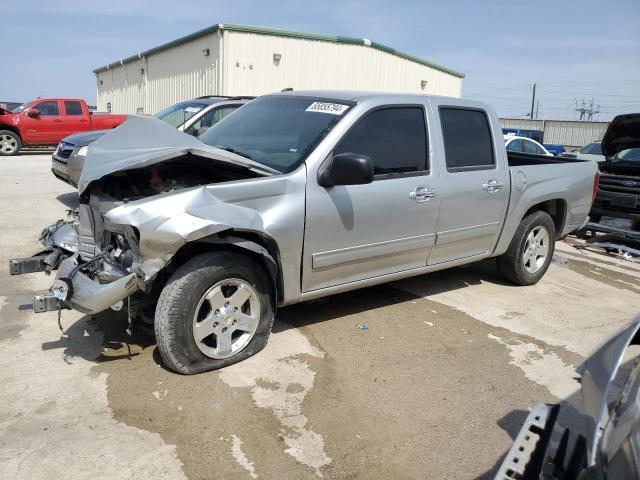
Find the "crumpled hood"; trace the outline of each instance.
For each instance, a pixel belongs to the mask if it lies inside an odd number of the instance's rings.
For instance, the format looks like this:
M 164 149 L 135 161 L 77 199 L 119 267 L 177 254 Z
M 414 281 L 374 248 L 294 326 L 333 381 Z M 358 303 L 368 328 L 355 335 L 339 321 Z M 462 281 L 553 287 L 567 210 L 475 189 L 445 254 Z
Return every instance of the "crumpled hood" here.
M 79 193 L 82 194 L 90 183 L 114 172 L 147 166 L 189 153 L 211 158 L 212 160 L 239 165 L 264 174 L 278 174 L 279 172 L 259 163 L 217 148 L 209 146 L 192 136 L 184 133 L 153 117 L 139 116 L 131 116 L 123 124 L 89 145 L 83 169 L 78 184 Z
M 608 159 L 620 152 L 627 149 L 640 147 L 640 113 L 635 113 L 616 116 L 611 122 L 602 140 L 602 149 L 603 153 Z

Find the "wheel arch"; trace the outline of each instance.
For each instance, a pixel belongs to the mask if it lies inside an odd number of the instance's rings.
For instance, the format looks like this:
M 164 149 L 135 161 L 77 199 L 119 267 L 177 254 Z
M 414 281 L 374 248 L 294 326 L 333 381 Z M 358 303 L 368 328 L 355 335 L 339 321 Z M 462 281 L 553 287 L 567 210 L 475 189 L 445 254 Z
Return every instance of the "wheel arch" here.
M 535 211 L 542 211 L 548 214 L 553 220 L 556 232 L 556 239 L 560 238 L 563 229 L 566 222 L 567 212 L 567 204 L 566 200 L 559 198 L 547 200 L 538 203 L 530 207 L 525 213 L 520 221 Z
M 15 134 L 20 138 L 20 141 L 24 143 L 21 135 L 19 129 L 14 126 L 5 124 L 0 124 L 0 130 L 6 130 L 10 131 Z
M 185 244 L 173 255 L 172 259 L 163 270 L 171 272 L 190 259 L 198 255 L 216 250 L 232 251 L 243 254 L 251 258 L 264 268 L 272 283 L 276 304 L 282 303 L 284 296 L 284 289 L 280 251 L 276 241 L 271 237 L 262 232 L 248 230 L 228 229 L 198 239 Z

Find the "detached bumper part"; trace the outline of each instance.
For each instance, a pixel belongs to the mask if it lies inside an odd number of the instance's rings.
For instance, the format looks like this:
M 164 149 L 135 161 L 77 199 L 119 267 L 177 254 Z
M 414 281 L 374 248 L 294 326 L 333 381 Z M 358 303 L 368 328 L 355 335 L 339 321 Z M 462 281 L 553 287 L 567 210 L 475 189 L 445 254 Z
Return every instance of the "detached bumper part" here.
M 33 298 L 33 309 L 35 313 L 42 313 L 50 311 L 55 311 L 62 307 L 60 305 L 60 300 L 50 291 L 36 294 Z
M 11 275 L 17 275 L 45 271 L 48 275 L 52 270 L 56 269 L 62 256 L 62 251 L 56 248 L 51 248 L 30 257 L 25 257 L 13 259 L 10 260 L 9 270 Z
M 69 276 L 77 266 L 77 255 L 66 259 L 61 263 L 56 280 L 50 291 L 37 294 L 33 297 L 34 311 L 38 313 L 55 310 L 61 306 L 74 309 L 84 313 L 91 314 L 103 311 L 134 293 L 138 288 L 137 279 L 134 273 L 124 275 L 120 278 L 109 283 L 101 283 L 97 280 L 93 280 L 80 271 L 76 271 L 70 279 Z

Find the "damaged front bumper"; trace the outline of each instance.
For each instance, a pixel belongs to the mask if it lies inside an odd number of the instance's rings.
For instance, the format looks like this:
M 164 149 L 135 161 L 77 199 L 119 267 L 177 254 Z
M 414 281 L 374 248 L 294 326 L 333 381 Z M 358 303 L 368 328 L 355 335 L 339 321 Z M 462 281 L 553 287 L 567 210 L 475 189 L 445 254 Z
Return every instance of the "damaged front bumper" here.
M 126 270 L 114 262 L 103 252 L 92 258 L 81 258 L 75 219 L 61 220 L 43 229 L 39 240 L 46 249 L 30 257 L 18 258 L 10 260 L 10 275 L 16 275 L 43 271 L 48 275 L 54 270 L 58 270 L 55 280 L 48 291 L 35 294 L 33 298 L 33 308 L 35 313 L 40 313 L 64 309 L 73 309 L 90 314 L 97 313 L 115 305 L 139 289 L 138 280 L 136 274 Z
M 100 283 L 97 278 L 93 279 L 81 271 L 81 267 L 86 264 L 79 263 L 78 253 L 61 262 L 56 279 L 49 291 L 36 294 L 33 298 L 33 304 L 34 312 L 39 313 L 67 308 L 74 309 L 84 313 L 91 314 L 103 311 L 117 304 L 138 290 L 138 282 L 135 274 L 121 271 L 121 276 L 108 283 Z

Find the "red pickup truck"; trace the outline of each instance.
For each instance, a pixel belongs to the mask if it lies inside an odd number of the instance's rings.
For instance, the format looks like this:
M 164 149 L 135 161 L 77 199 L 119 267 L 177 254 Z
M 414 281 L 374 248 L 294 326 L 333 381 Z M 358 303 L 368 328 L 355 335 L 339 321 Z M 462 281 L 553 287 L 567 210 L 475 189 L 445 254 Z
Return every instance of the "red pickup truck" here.
M 56 145 L 60 140 L 69 135 L 77 132 L 98 130 L 115 128 L 126 120 L 127 115 L 115 115 L 90 112 L 85 101 L 78 99 L 42 98 L 24 104 L 11 111 L 0 108 L 0 156 L 16 155 L 23 146 L 47 146 Z

